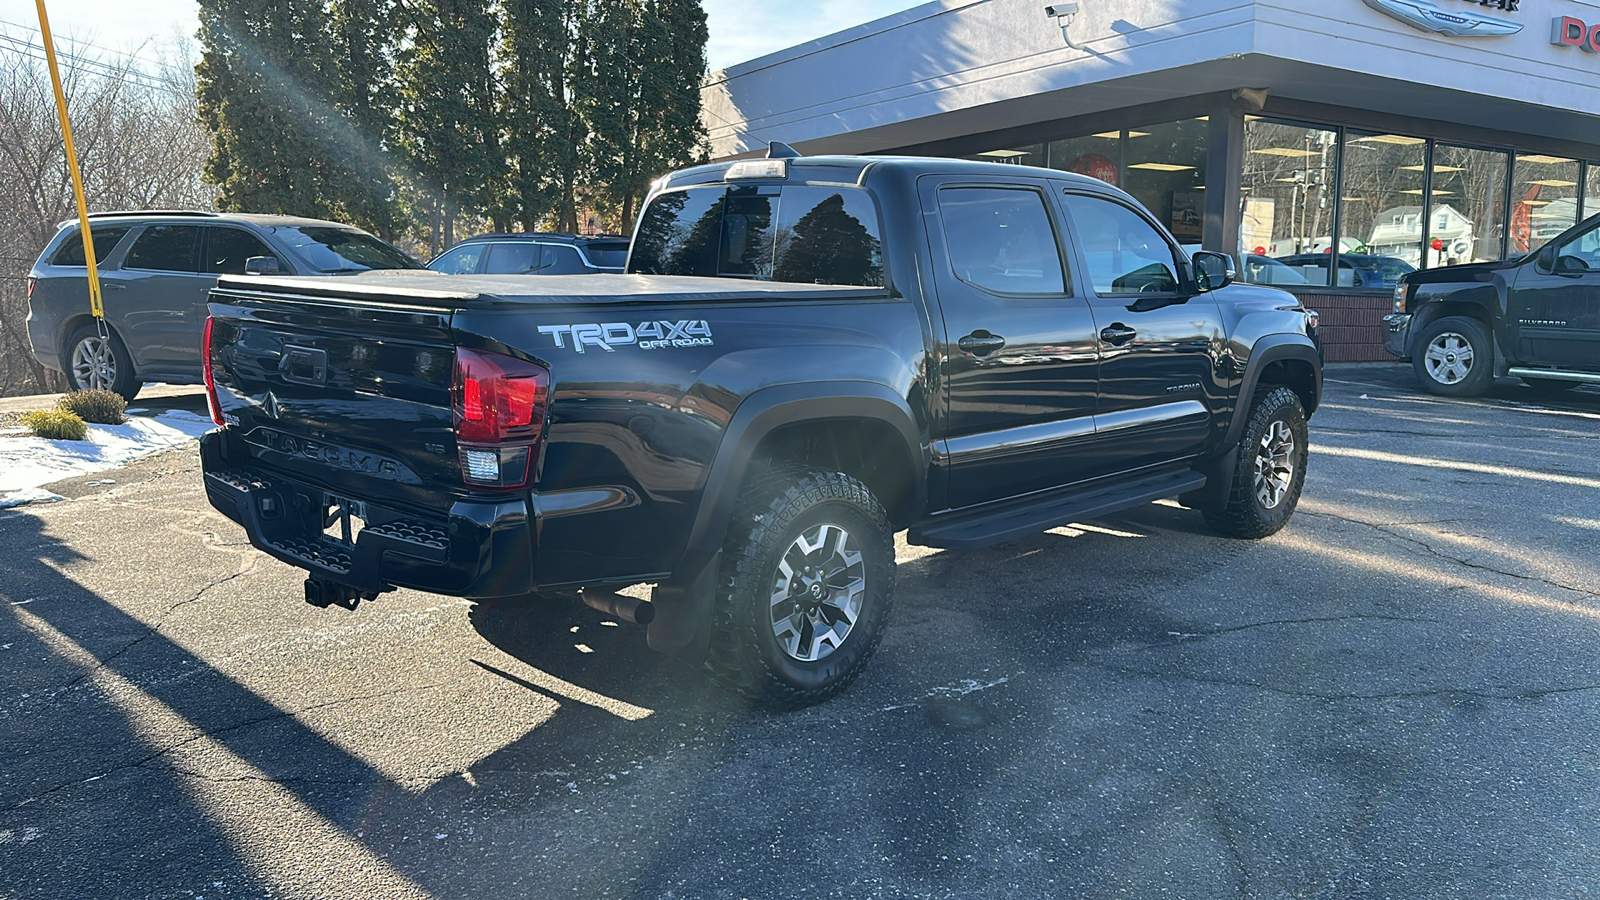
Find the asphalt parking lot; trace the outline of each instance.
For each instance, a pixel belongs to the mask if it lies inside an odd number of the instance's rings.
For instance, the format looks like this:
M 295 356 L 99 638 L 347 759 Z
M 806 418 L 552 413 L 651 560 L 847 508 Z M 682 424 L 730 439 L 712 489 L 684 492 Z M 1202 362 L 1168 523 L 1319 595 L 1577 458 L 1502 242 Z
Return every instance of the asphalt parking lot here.
M 647 652 L 641 632 L 586 609 L 546 603 L 480 603 L 400 591 L 351 612 L 305 605 L 298 571 L 258 554 L 205 501 L 193 452 L 171 451 L 117 472 L 54 485 L 69 500 L 0 514 L 0 873 L 0 898 L 507 897 L 1544 898 L 1600 895 L 1600 578 L 1600 393 L 1578 391 L 1552 404 L 1507 380 L 1488 399 L 1450 400 L 1419 395 L 1400 365 L 1330 365 L 1302 506 L 1286 531 L 1254 544 L 1212 537 L 1192 512 L 1161 504 L 968 554 L 902 546 L 897 608 L 879 655 L 851 691 L 824 706 L 778 716 L 744 708 L 690 668 Z

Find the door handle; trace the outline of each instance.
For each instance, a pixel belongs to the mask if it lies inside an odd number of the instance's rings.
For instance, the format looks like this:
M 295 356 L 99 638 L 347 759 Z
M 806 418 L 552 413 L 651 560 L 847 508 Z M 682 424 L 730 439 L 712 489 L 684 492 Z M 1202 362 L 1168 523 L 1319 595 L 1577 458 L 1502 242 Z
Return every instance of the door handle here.
M 1103 329 L 1099 334 L 1102 340 L 1115 346 L 1119 346 L 1132 340 L 1137 334 L 1136 330 L 1119 323 L 1115 323 Z
M 117 291 L 123 290 L 126 286 L 124 284 L 117 282 L 102 282 L 101 287 L 102 291 L 112 290 Z
M 959 339 L 958 345 L 965 354 L 973 356 L 985 356 L 1001 349 L 1005 346 L 1006 342 L 1004 338 L 984 330 L 981 329 Z

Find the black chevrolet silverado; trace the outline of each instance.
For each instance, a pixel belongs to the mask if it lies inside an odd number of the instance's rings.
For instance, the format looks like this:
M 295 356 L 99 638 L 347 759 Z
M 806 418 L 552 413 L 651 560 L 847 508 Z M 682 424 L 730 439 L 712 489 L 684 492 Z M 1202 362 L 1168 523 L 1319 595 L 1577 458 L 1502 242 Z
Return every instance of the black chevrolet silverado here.
M 269 555 L 307 570 L 306 599 L 349 606 L 396 586 L 474 598 L 566 593 L 646 628 L 651 648 L 705 664 L 729 684 L 781 706 L 814 702 L 838 692 L 860 672 L 886 627 L 895 576 L 894 533 L 935 548 L 975 548 L 1173 496 L 1225 534 L 1254 539 L 1278 531 L 1294 511 L 1306 471 L 1308 418 L 1321 397 L 1321 370 L 1311 317 L 1286 292 L 1234 283 L 1228 258 L 1203 251 L 1192 262 L 1136 202 L 1112 186 L 1064 172 L 944 159 L 799 157 L 704 165 L 659 179 L 641 214 L 626 274 L 572 277 L 377 275 L 348 279 L 226 278 L 213 293 L 203 355 L 216 428 L 201 441 L 208 498 Z M 654 585 L 646 602 L 616 592 L 638 584 Z
M 1519 376 L 1530 388 L 1557 394 L 1583 384 L 1600 384 L 1600 216 L 1593 216 L 1547 242 L 1538 251 L 1500 262 L 1460 265 L 1407 274 L 1395 285 L 1394 312 L 1384 318 L 1390 329 L 1384 346 L 1389 353 L 1412 361 L 1418 383 L 1430 393 L 1470 397 L 1487 392 L 1497 375 Z

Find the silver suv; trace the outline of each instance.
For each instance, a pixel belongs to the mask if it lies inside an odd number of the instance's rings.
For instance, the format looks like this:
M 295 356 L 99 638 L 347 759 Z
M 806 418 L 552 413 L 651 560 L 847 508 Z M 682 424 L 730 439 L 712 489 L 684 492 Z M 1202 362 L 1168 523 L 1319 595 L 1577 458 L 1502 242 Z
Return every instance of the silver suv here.
M 373 235 L 346 225 L 313 219 L 266 215 L 149 211 L 94 214 L 90 216 L 109 337 L 103 339 L 90 313 L 84 248 L 77 222 L 64 223 L 30 271 L 28 332 L 35 357 L 46 367 L 64 372 L 75 389 L 111 389 L 131 400 L 144 382 L 199 383 L 202 378 L 200 343 L 207 312 L 207 295 L 221 274 L 247 273 L 268 274 L 331 275 L 379 269 L 419 269 L 421 264 Z

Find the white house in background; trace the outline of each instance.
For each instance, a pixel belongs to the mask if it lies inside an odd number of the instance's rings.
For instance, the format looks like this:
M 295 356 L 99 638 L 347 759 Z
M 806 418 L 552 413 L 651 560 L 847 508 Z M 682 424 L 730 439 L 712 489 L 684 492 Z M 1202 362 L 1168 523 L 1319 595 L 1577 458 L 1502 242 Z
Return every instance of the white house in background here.
M 1404 206 L 1386 209 L 1374 217 L 1375 224 L 1368 242 L 1368 253 L 1397 258 L 1421 268 L 1422 206 Z M 1474 261 L 1474 223 L 1448 204 L 1435 204 L 1428 231 L 1430 246 L 1436 241 L 1442 246 L 1438 251 L 1430 248 L 1428 259 L 1430 266 Z

